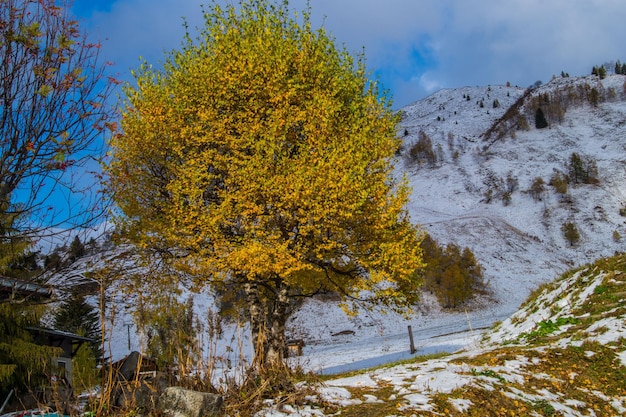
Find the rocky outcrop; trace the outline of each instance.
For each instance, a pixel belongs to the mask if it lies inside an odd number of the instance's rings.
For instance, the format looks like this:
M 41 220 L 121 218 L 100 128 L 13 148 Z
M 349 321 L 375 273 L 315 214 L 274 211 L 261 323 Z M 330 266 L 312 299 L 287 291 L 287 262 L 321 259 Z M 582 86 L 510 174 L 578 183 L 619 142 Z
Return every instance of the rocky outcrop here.
M 223 400 L 221 396 L 215 394 L 193 391 L 177 387 L 168 387 L 160 397 L 157 406 L 158 410 L 166 417 L 216 417 L 221 415 Z

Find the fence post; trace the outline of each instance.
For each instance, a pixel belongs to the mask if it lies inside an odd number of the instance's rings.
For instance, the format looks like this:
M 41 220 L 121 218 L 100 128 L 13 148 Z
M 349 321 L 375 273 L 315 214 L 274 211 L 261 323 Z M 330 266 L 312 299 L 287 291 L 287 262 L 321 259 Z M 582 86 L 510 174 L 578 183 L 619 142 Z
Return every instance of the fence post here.
M 411 325 L 408 325 L 408 329 L 410 344 L 410 353 L 412 354 L 416 353 L 413 336 L 412 327 Z

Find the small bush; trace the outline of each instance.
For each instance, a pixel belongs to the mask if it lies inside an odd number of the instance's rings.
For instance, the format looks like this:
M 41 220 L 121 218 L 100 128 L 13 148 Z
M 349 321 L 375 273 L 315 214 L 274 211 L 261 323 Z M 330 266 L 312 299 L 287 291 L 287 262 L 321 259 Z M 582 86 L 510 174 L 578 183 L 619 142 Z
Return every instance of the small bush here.
M 511 193 L 516 192 L 519 186 L 519 181 L 517 177 L 513 176 L 513 174 L 512 173 L 508 173 L 506 180 L 506 192 Z
M 615 230 L 613 233 L 613 240 L 616 242 L 620 242 L 621 240 L 621 233 L 620 235 L 619 231 Z
M 437 163 L 437 155 L 433 148 L 432 141 L 430 137 L 425 133 L 422 130 L 419 134 L 419 138 L 417 142 L 410 148 L 409 153 L 409 157 L 410 161 L 419 165 L 420 165 L 424 162 L 426 162 L 432 166 Z
M 489 204 L 491 203 L 493 199 L 494 193 L 493 189 L 490 188 L 483 193 L 483 202 L 487 203 L 485 204 Z
M 447 138 L 448 146 L 449 150 L 452 151 L 454 150 L 454 142 L 455 138 L 453 133 L 452 132 L 448 132 Z
M 529 192 L 533 198 L 535 202 L 543 200 L 542 199 L 543 194 L 545 191 L 545 181 L 540 177 L 536 177 L 533 181 L 529 190 Z
M 520 116 L 517 122 L 517 129 L 527 131 L 531 129 L 530 128 L 527 118 L 524 116 Z
M 510 205 L 512 201 L 512 197 L 510 192 L 507 191 L 502 194 L 502 201 L 504 206 L 508 206 Z
M 550 180 L 550 185 L 554 188 L 556 193 L 563 195 L 567 194 L 568 188 L 568 184 L 569 180 L 566 175 L 558 171 L 556 171 L 552 176 Z
M 563 235 L 567 242 L 569 242 L 570 246 L 573 246 L 580 241 L 580 234 L 575 224 L 571 222 L 563 224 L 561 229 L 563 233 Z

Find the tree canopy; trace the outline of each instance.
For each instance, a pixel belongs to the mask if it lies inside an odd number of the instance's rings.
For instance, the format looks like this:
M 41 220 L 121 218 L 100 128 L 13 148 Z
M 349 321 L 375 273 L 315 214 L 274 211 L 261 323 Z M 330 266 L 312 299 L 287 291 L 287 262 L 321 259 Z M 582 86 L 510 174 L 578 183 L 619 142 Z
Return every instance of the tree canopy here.
M 222 8 L 215 3 L 204 11 L 205 26 L 196 40 L 188 36 L 182 48 L 168 54 L 162 70 L 145 63 L 134 73 L 136 85 L 126 85 L 120 132 L 111 139 L 112 160 L 107 169 L 109 193 L 119 208 L 122 234 L 136 245 L 195 277 L 198 285 L 231 285 L 244 291 L 257 346 L 256 358 L 262 362 L 282 358 L 289 300 L 321 291 L 335 291 L 349 301 L 367 301 L 401 309 L 417 301 L 418 269 L 422 267 L 419 229 L 411 222 L 405 209 L 409 193 L 406 182 L 394 178 L 393 157 L 401 142 L 396 135 L 397 114 L 392 111 L 390 100 L 367 75 L 363 56 L 353 57 L 322 29 L 313 30 L 307 11 L 301 15 L 291 11 L 286 2 L 276 5 L 264 0 L 251 0 Z

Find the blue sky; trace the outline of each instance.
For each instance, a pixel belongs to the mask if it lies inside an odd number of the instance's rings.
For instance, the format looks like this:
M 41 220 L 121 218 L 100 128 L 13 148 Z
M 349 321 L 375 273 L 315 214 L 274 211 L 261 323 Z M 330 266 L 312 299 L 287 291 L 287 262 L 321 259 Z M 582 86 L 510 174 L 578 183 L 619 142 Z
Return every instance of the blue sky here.
M 538 80 L 545 82 L 562 71 L 575 75 L 589 74 L 594 65 L 617 59 L 626 60 L 626 22 L 626 1 L 619 0 L 317 0 L 311 0 L 313 22 L 324 27 L 351 51 L 361 51 L 364 47 L 369 70 L 379 77 L 394 98 L 395 107 L 401 107 L 426 96 L 441 88 L 510 83 L 526 87 Z M 162 62 L 164 51 L 179 47 L 183 37 L 182 17 L 186 18 L 192 28 L 201 25 L 201 4 L 208 4 L 210 0 L 74 0 L 74 11 L 90 35 L 103 41 L 105 58 L 115 63 L 121 79 L 130 79 L 130 69 L 138 66 L 140 55 L 155 65 Z M 301 11 L 306 0 L 290 0 L 290 6 Z

